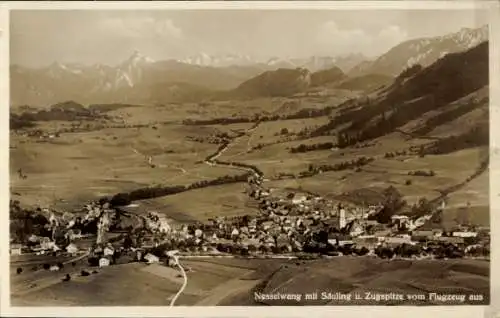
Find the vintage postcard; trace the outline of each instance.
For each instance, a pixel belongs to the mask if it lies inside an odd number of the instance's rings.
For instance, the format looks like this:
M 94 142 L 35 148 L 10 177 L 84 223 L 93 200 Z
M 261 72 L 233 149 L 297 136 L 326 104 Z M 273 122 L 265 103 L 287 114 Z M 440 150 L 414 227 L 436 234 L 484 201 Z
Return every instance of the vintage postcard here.
M 2 9 L 2 88 L 6 98 L 5 143 L 6 190 L 3 238 L 2 315 L 70 315 L 91 316 L 131 314 L 145 316 L 155 313 L 168 316 L 292 316 L 341 310 L 357 316 L 370 308 L 387 317 L 427 312 L 440 316 L 467 317 L 494 316 L 494 269 L 492 257 L 495 189 L 489 186 L 494 165 L 490 142 L 494 144 L 494 96 L 498 83 L 498 51 L 495 43 L 499 6 L 492 2 L 374 2 L 359 3 L 253 2 L 49 3 L 4 3 Z

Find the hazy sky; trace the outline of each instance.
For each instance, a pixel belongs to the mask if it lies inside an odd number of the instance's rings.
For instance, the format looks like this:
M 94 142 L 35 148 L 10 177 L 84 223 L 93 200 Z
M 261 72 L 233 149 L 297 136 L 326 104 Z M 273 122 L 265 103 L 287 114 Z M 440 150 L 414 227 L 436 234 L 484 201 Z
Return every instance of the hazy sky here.
M 184 57 L 202 52 L 209 54 L 234 53 L 266 58 L 271 56 L 290 57 L 304 57 L 314 55 L 324 55 L 333 56 L 359 52 L 371 57 L 381 54 L 402 41 L 413 38 L 441 35 L 457 31 L 464 27 L 478 27 L 487 23 L 487 13 L 469 10 L 422 10 L 418 11 L 388 10 L 345 11 L 333 10 L 312 11 L 296 10 L 253 10 L 149 11 L 74 10 L 70 11 L 10 11 L 11 62 L 29 66 L 45 66 L 55 61 L 90 64 L 99 63 L 114 65 L 127 58 L 135 49 L 156 60 Z

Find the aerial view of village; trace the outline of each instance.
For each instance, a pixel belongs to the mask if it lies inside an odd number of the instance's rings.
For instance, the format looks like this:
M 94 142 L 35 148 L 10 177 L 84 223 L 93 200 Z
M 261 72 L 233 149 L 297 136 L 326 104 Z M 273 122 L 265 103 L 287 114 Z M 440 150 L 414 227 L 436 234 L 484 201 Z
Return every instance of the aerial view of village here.
M 291 306 L 318 305 L 486 305 L 490 299 L 489 116 L 489 28 L 487 11 L 475 10 L 236 10 L 197 10 L 115 11 L 108 10 L 10 11 L 10 231 L 10 298 L 12 306 Z

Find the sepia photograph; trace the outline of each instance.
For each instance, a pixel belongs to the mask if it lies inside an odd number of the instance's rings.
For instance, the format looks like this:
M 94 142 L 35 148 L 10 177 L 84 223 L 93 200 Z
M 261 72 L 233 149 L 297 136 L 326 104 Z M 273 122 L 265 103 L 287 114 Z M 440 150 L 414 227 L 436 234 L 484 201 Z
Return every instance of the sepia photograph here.
M 488 9 L 378 9 L 374 7 L 341 10 L 283 9 L 174 9 L 121 10 L 47 9 L 12 9 L 9 13 L 9 276 L 10 304 L 15 307 L 156 306 L 483 306 L 490 305 L 490 55 L 490 14 Z

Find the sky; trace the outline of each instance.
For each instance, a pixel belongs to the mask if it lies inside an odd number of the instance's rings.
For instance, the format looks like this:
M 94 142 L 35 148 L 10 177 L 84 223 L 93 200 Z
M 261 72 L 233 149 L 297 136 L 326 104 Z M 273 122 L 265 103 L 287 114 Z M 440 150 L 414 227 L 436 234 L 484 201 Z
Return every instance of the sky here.
M 106 10 L 10 11 L 10 63 L 33 67 L 43 67 L 54 62 L 115 65 L 129 57 L 135 50 L 156 60 L 175 59 L 183 58 L 203 52 L 210 55 L 229 54 L 240 54 L 262 59 L 278 56 L 282 58 L 318 56 L 338 56 L 354 53 L 360 53 L 372 58 L 384 53 L 392 47 L 408 39 L 437 36 L 459 31 L 463 27 L 475 28 L 487 24 L 487 12 L 467 10 L 369 10 L 202 10 L 170 10 L 114 11 Z

